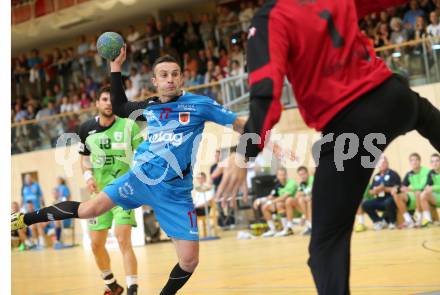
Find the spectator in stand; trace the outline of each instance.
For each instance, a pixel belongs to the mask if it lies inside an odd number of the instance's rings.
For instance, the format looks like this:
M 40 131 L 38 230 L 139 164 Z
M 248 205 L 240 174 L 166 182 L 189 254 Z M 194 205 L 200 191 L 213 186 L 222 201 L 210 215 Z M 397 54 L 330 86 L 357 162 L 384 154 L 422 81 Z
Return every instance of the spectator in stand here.
M 180 55 L 176 48 L 173 45 L 173 41 L 171 36 L 166 36 L 164 39 L 164 46 L 162 49 L 162 55 L 168 55 L 166 54 L 173 56 L 180 65 Z
M 391 44 L 389 38 L 390 36 L 387 24 L 381 24 L 377 27 L 374 45 L 375 48 L 386 46 Z
M 214 55 L 213 50 L 208 48 L 208 49 L 205 50 L 206 57 L 207 61 L 212 61 L 214 64 L 218 64 L 219 60 L 219 58 Z
M 435 6 L 432 0 L 419 0 L 419 5 L 421 10 L 422 9 L 423 10 L 425 15 L 427 16 L 430 15 L 431 12 L 435 10 Z
M 193 71 L 197 72 L 198 70 L 198 65 L 197 60 L 192 57 L 189 52 L 185 52 L 183 55 L 183 68 L 186 69 L 187 69 L 191 72 Z
M 218 60 L 219 56 L 220 56 L 219 52 L 219 48 L 215 45 L 215 41 L 212 39 L 208 41 L 206 49 L 207 51 L 209 50 L 211 52 L 212 56 Z M 208 52 L 207 55 L 208 57 Z
M 153 86 L 151 79 L 152 77 L 152 73 L 148 64 L 144 63 L 141 66 L 140 79 L 139 81 L 141 89 L 145 88 L 148 89 L 148 90 L 152 88 Z
M 427 28 L 427 32 L 428 36 L 433 37 L 439 37 L 440 35 L 440 28 L 439 17 L 437 13 L 438 12 L 433 11 L 429 14 L 430 18 L 430 23 Z M 437 42 L 438 44 L 438 41 Z
M 56 100 L 50 88 L 49 88 L 47 89 L 46 90 L 46 94 L 43 99 L 43 107 L 46 107 L 47 106 L 49 101 L 54 101 Z
M 402 25 L 402 21 L 400 18 L 394 17 L 391 20 L 390 24 L 392 32 L 391 35 L 390 40 L 391 44 L 400 44 L 407 41 L 408 39 L 407 32 L 403 29 Z
M 142 78 L 138 71 L 136 67 L 132 67 L 130 71 L 130 75 L 129 79 L 131 80 L 133 89 L 135 89 L 136 94 L 140 93 L 141 85 L 140 86 L 140 81 Z
M 44 73 L 42 69 L 42 65 L 43 61 L 39 55 L 39 51 L 37 49 L 33 49 L 31 52 L 31 57 L 27 59 L 28 63 L 29 73 L 29 81 L 31 84 L 33 88 L 33 92 L 41 94 L 41 88 L 40 81 L 42 78 Z
M 207 65 L 207 70 L 204 76 L 204 84 L 209 84 L 211 80 L 215 78 L 214 74 L 215 66 L 213 61 L 212 60 L 208 60 Z
M 58 105 L 60 104 L 61 100 L 64 95 L 59 84 L 57 82 L 53 87 L 53 96 L 56 103 Z
M 221 14 L 218 18 L 218 22 L 217 24 L 219 28 L 222 42 L 224 47 L 228 49 L 230 48 L 230 38 L 231 36 L 234 32 L 234 26 L 232 24 L 238 21 L 237 15 L 226 6 L 223 6 L 221 10 Z
M 241 23 L 241 30 L 245 32 L 247 32 L 250 25 L 251 20 L 254 14 L 253 4 L 252 1 L 241 1 L 240 4 L 240 12 L 238 18 Z
M 207 70 L 207 59 L 206 55 L 205 50 L 201 49 L 198 52 L 198 74 L 202 76 L 204 76 Z
M 45 54 L 45 56 L 43 60 L 42 67 L 44 74 L 42 78 L 44 81 L 45 87 L 52 87 L 53 85 L 56 81 L 56 72 L 57 74 L 56 68 L 56 64 L 55 66 L 53 55 L 48 53 L 49 54 Z
M 48 106 L 38 111 L 38 112 L 35 119 L 40 120 L 47 117 L 53 116 L 53 115 L 57 114 L 56 107 L 55 109 L 55 104 L 53 100 L 49 100 L 47 105 Z
M 95 91 L 99 90 L 99 85 L 93 81 L 93 80 L 91 76 L 87 76 L 86 80 L 85 89 L 85 94 L 86 92 L 88 96 L 91 96 L 92 92 Z
M 381 24 L 384 24 L 388 26 L 389 22 L 389 17 L 386 11 L 381 11 L 379 14 L 379 21 L 377 25 L 377 26 Z
M 199 32 L 199 24 L 193 21 L 193 18 L 191 13 L 187 13 L 186 16 L 185 21 L 183 25 L 182 30 L 184 38 L 184 47 L 185 47 L 187 51 L 198 50 L 201 46 L 200 47 Z
M 72 110 L 73 112 L 77 112 L 80 111 L 81 108 L 80 97 L 78 93 L 75 93 L 72 97 Z
M 126 79 L 125 82 L 125 93 L 127 97 L 128 101 L 135 101 L 139 93 L 139 91 L 133 87 L 132 82 L 130 79 Z
M 15 118 L 14 120 L 16 123 L 21 122 L 27 120 L 28 114 L 26 110 L 22 109 L 22 106 L 19 104 L 15 104 L 14 108 L 15 114 Z
M 216 81 L 219 81 L 225 78 L 225 75 L 222 68 L 221 69 L 220 65 L 216 65 L 214 69 L 214 76 Z
M 410 10 L 407 11 L 404 16 L 403 21 L 405 23 L 410 23 L 412 28 L 414 28 L 416 24 L 416 18 L 420 16 L 424 17 L 425 15 L 424 11 L 421 9 L 420 9 L 416 0 L 411 0 L 409 4 Z
M 81 109 L 85 109 L 90 107 L 91 101 L 87 93 L 83 93 L 82 92 L 81 97 L 80 103 Z
M 80 43 L 77 48 L 77 55 L 79 63 L 81 66 L 83 75 L 86 76 L 90 73 L 91 65 L 91 61 L 89 56 L 90 44 L 87 40 L 86 36 L 81 34 L 80 39 Z
M 36 118 L 36 113 L 37 115 L 35 107 L 34 108 L 33 104 L 27 104 L 27 109 L 26 107 L 27 112 L 27 116 L 26 120 L 32 120 Z
M 231 69 L 229 73 L 229 75 L 230 77 L 239 76 L 243 74 L 244 72 L 243 66 L 242 68 L 238 60 L 232 60 L 231 63 Z
M 141 46 L 140 42 L 137 42 L 140 40 L 141 34 L 135 29 L 134 25 L 130 25 L 129 28 L 129 33 L 126 38 L 127 46 L 131 53 L 129 56 L 132 57 L 133 61 L 137 62 L 140 61 L 140 56 L 139 51 L 141 50 Z
M 72 112 L 73 108 L 72 103 L 71 105 L 70 100 L 68 96 L 63 96 L 60 107 L 60 113 Z
M 204 12 L 201 16 L 201 23 L 199 29 L 201 38 L 203 43 L 203 47 L 206 48 L 208 47 L 208 42 L 209 40 L 213 40 L 215 39 L 214 32 L 214 25 L 212 21 L 210 19 L 209 14 L 205 13 Z
M 226 51 L 223 47 L 219 52 L 219 60 L 218 65 L 221 67 L 222 71 L 226 71 L 223 69 L 227 69 L 229 62 L 228 56 Z

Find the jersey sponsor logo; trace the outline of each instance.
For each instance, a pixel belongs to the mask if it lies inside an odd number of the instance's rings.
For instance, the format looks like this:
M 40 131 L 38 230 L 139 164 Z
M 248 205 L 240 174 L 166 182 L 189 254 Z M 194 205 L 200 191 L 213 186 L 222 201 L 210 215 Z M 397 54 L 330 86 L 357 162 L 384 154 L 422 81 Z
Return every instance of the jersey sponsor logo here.
M 92 130 L 88 132 L 89 135 L 93 134 L 97 132 L 96 130 Z
M 149 142 L 152 143 L 161 143 L 163 142 L 172 144 L 174 146 L 179 146 L 182 144 L 183 140 L 183 133 L 179 133 L 167 132 L 160 131 L 159 133 L 150 134 L 148 137 Z
M 133 195 L 134 191 L 133 187 L 127 182 L 126 181 L 123 185 L 118 188 L 118 190 L 120 197 L 125 198 L 125 199 L 132 195 Z
M 249 27 L 248 38 L 246 39 L 249 39 L 255 36 L 256 32 L 257 31 L 255 27 L 251 27 L 250 29 Z
M 182 109 L 188 111 L 196 111 L 196 108 L 194 104 L 180 104 L 176 107 L 179 109 Z
M 169 119 L 169 114 L 172 110 L 172 108 L 162 108 L 160 114 L 159 118 L 160 120 Z
M 190 112 L 179 112 L 179 121 L 182 125 L 186 125 L 189 124 L 190 120 Z
M 127 149 L 127 143 L 111 143 L 111 149 L 116 150 L 123 150 Z
M 386 174 L 388 175 L 385 175 L 384 180 L 387 181 L 390 179 L 390 175 Z
M 114 132 L 114 139 L 117 141 L 121 141 L 123 137 L 123 133 L 120 131 L 116 131 L 118 132 Z
M 193 235 L 198 235 L 198 231 L 194 231 L 190 230 L 189 233 Z

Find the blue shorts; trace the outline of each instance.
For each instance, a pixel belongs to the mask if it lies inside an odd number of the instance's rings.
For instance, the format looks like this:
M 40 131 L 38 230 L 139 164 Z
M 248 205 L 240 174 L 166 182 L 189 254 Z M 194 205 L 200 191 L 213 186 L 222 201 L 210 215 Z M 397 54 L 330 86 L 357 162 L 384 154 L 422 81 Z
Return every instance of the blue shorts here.
M 138 177 L 139 170 L 130 170 L 130 171 L 114 180 L 113 182 L 106 186 L 103 190 L 111 199 L 116 205 L 120 206 L 126 210 L 137 208 L 143 205 L 147 205 L 151 206 L 161 227 L 169 237 L 182 240 L 199 240 L 197 224 L 197 218 L 191 194 L 192 188 L 192 179 L 191 175 L 187 175 L 182 179 L 178 177 L 168 180 L 162 180 L 155 184 L 147 184 Z M 148 175 L 152 175 L 151 171 L 149 171 Z M 154 178 L 159 180 L 159 177 Z

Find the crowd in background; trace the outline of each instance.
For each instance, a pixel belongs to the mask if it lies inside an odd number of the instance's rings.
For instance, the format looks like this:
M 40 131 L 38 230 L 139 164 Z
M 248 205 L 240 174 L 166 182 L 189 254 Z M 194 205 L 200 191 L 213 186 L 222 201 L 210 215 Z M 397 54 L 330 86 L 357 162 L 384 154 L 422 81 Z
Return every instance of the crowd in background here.
M 165 54 L 173 55 L 182 65 L 185 87 L 204 85 L 222 80 L 223 78 L 238 76 L 245 72 L 247 32 L 252 17 L 265 1 L 234 1 L 232 5 L 218 5 L 215 12 L 195 15 L 187 13 L 183 21 L 176 21 L 172 13 L 160 20 L 148 15 L 142 27 L 127 24 L 126 31 L 120 32 L 128 45 L 128 58 L 123 69 L 124 82 L 128 99 L 135 100 L 147 97 L 153 93 L 151 65 L 158 56 Z M 101 86 L 109 83 L 107 62 L 100 57 L 96 50 L 96 40 L 100 34 L 80 36 L 76 45 L 65 48 L 56 48 L 41 55 L 39 48 L 12 57 L 12 92 L 11 123 L 17 123 L 35 119 L 39 124 L 20 129 L 14 127 L 12 142 L 16 144 L 14 153 L 30 151 L 41 144 L 41 137 L 47 137 L 46 146 L 54 146 L 58 136 L 65 132 L 75 132 L 81 120 L 79 115 L 66 116 L 54 126 L 43 122 L 45 118 L 64 113 L 76 113 L 91 106 L 98 90 Z M 388 45 L 399 44 L 409 40 L 417 40 L 426 36 L 440 36 L 440 0 L 412 0 L 406 5 L 390 8 L 382 12 L 368 15 L 359 21 L 359 26 L 376 48 Z M 418 59 L 393 59 L 388 63 L 393 70 L 407 76 L 409 69 L 416 73 L 422 63 L 420 44 L 405 49 Z M 203 88 L 200 92 L 222 102 L 220 87 Z M 384 51 L 378 54 L 385 58 L 391 57 L 393 51 Z

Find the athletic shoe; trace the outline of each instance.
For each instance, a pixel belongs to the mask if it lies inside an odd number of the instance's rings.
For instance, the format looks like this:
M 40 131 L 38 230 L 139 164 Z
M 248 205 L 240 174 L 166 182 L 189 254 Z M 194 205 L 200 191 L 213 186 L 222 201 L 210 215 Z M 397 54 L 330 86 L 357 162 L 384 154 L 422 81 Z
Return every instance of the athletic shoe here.
M 384 222 L 380 221 L 381 222 L 377 222 L 373 224 L 373 228 L 375 231 L 379 231 L 383 229 L 385 227 Z
M 406 221 L 402 223 L 399 227 L 399 229 L 410 229 L 415 227 L 415 223 L 411 221 L 412 222 L 406 222 Z
M 136 284 L 134 284 L 130 286 L 127 290 L 127 295 L 137 295 L 138 293 L 138 285 Z
M 304 236 L 311 235 L 312 228 L 307 226 L 303 231 L 301 234 Z
M 367 230 L 367 228 L 364 224 L 360 223 L 359 223 L 355 225 L 355 232 L 363 232 Z
M 21 243 L 18 248 L 19 251 L 21 252 L 26 250 L 26 247 L 24 243 Z
M 396 229 L 396 225 L 393 223 L 389 223 L 388 225 L 388 229 L 392 230 Z
M 421 226 L 423 227 L 427 227 L 432 224 L 432 221 L 426 220 L 428 219 L 423 219 L 422 222 Z
M 277 233 L 274 231 L 270 230 L 268 231 L 263 234 L 262 233 L 262 237 L 272 237 Z
M 275 237 L 282 237 L 292 235 L 294 234 L 291 228 L 286 228 L 288 229 L 283 229 L 283 230 L 275 234 Z
M 121 286 L 117 284 L 116 290 L 112 291 L 107 287 L 105 287 L 105 290 L 104 295 L 120 295 L 124 292 L 124 288 Z
M 24 222 L 24 214 L 20 212 L 16 212 L 16 213 L 11 214 L 11 231 L 13 230 L 17 230 L 26 228 L 27 226 Z
M 61 242 L 57 241 L 54 245 L 55 246 L 53 246 L 55 250 L 58 250 L 66 248 L 66 246 Z

